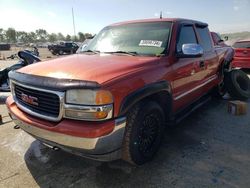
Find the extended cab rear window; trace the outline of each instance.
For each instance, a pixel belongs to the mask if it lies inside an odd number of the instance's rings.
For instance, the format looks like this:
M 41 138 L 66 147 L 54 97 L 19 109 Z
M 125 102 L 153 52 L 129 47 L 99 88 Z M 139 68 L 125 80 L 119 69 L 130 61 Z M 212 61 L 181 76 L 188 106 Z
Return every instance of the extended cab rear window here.
M 203 50 L 207 52 L 207 51 L 211 51 L 213 48 L 213 44 L 212 44 L 210 32 L 209 33 L 208 27 L 197 27 L 197 31 L 199 35 L 200 39 L 200 43 L 203 48 Z
M 250 41 L 245 41 L 247 42 L 237 42 L 234 44 L 233 45 L 234 48 L 250 48 Z

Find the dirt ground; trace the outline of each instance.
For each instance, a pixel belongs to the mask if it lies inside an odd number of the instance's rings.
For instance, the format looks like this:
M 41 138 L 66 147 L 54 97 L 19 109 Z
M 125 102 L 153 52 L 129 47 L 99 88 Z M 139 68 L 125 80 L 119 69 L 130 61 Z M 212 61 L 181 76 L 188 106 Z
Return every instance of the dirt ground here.
M 15 187 L 79 187 L 188 187 L 215 187 L 236 188 L 249 187 L 250 183 L 250 107 L 247 115 L 239 116 L 230 115 L 227 111 L 227 106 L 228 100 L 212 100 L 200 108 L 174 127 L 167 129 L 161 148 L 153 160 L 145 165 L 138 167 L 132 166 L 120 160 L 106 163 L 94 161 L 83 158 L 61 151 L 54 151 L 44 146 L 23 131 L 14 129 L 14 124 L 10 119 L 3 101 L 9 93 L 0 93 L 0 114 L 2 114 L 4 123 L 0 125 L 0 188 Z M 250 105 L 250 101 L 248 101 L 248 108 Z
M 31 50 L 31 51 L 34 49 L 27 47 L 28 48 L 24 47 L 12 47 L 11 50 L 5 51 L 0 51 L 0 60 L 3 61 L 8 61 L 7 58 L 8 57 L 13 54 L 17 54 L 19 52 L 17 51 L 28 49 L 26 50 Z M 39 54 L 41 59 L 44 60 L 57 57 L 57 56 L 52 55 L 52 53 L 46 48 L 38 48 Z

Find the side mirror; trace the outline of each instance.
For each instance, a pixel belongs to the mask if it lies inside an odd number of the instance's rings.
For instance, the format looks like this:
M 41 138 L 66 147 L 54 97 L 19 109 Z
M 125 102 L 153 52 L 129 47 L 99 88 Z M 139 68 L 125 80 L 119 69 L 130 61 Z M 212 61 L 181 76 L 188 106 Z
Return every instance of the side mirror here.
M 200 46 L 202 45 L 191 43 L 189 44 L 183 44 L 182 47 L 182 53 L 178 54 L 177 53 L 177 57 L 182 58 L 191 58 L 200 57 L 202 56 L 204 52 L 202 47 Z
M 227 36 L 225 36 L 224 39 L 224 41 L 228 41 L 229 37 Z

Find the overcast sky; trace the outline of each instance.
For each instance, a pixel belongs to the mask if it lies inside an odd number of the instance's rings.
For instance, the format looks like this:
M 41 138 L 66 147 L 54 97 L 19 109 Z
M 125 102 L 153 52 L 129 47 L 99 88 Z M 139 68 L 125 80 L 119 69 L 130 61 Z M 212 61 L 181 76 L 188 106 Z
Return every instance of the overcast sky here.
M 236 32 L 243 31 L 250 31 L 250 0 L 152 0 L 80 0 L 10 0 L 0 0 L 0 28 L 8 29 L 8 27 L 12 27 L 20 31 L 34 31 L 40 28 L 46 29 L 49 33 L 53 32 L 73 35 L 72 12 L 72 8 L 73 6 L 75 18 L 76 33 L 80 31 L 85 33 L 89 32 L 93 34 L 98 32 L 105 26 L 116 22 L 128 20 L 150 18 L 158 18 L 161 10 L 163 13 L 163 17 L 175 17 L 188 18 L 203 21 L 209 24 L 210 29 L 222 33 Z

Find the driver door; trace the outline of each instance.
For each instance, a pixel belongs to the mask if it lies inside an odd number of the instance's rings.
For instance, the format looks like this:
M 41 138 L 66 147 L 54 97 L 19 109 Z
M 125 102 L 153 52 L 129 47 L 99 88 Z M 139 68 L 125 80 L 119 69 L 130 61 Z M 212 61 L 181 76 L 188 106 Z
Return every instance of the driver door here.
M 187 58 L 178 58 L 173 65 L 174 73 L 173 87 L 174 109 L 176 111 L 181 110 L 181 109 L 194 101 L 202 95 L 202 90 L 199 86 L 199 83 L 204 79 L 205 67 L 203 66 L 204 62 L 203 57 L 189 57 Z M 177 38 L 176 49 L 176 55 L 181 54 L 182 52 L 182 44 L 191 44 L 193 43 L 198 44 L 198 41 L 194 26 L 193 24 L 183 24 L 180 29 L 179 34 Z

